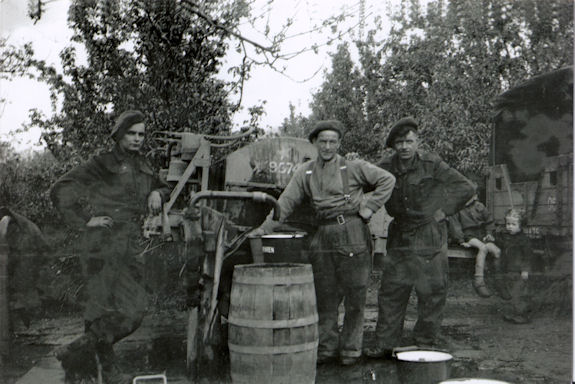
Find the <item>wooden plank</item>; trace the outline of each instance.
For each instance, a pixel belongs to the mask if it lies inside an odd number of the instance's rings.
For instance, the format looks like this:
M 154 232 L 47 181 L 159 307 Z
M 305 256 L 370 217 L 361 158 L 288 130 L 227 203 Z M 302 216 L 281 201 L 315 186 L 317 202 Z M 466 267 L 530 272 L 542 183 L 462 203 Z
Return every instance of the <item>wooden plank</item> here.
M 475 249 L 453 248 L 448 248 L 448 257 L 453 258 L 460 258 L 473 259 L 476 257 L 476 253 Z
M 197 377 L 199 371 L 198 364 L 198 346 L 199 322 L 199 312 L 197 307 L 195 307 L 190 309 L 188 314 L 187 335 L 187 369 L 189 376 L 193 378 Z
M 274 320 L 286 320 L 290 319 L 290 298 L 293 285 L 279 285 L 274 287 Z M 273 376 L 286 378 L 290 376 L 290 371 L 292 370 L 291 355 L 287 354 L 281 354 L 273 356 Z M 290 342 L 291 328 L 278 328 L 273 330 L 273 345 L 280 346 L 295 344 Z

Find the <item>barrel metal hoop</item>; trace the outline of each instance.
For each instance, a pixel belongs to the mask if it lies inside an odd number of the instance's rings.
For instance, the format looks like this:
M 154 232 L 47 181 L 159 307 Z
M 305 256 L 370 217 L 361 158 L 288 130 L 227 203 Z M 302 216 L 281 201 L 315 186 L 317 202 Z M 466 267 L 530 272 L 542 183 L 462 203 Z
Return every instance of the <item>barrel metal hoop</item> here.
M 313 274 L 306 274 L 308 275 L 292 276 L 261 277 L 247 276 L 243 276 L 241 275 L 233 277 L 233 282 L 237 283 L 253 285 L 295 285 L 302 284 L 313 283 Z
M 234 352 L 245 354 L 267 355 L 274 354 L 284 354 L 309 351 L 318 348 L 318 340 L 312 342 L 301 344 L 292 345 L 276 346 L 247 346 L 228 343 L 229 351 Z
M 314 313 L 313 315 L 305 317 L 295 319 L 279 320 L 270 320 L 248 319 L 244 319 L 238 318 L 231 314 L 228 319 L 228 323 L 237 326 L 252 328 L 264 328 L 268 329 L 287 328 L 300 327 L 305 326 L 312 325 L 318 322 L 318 314 Z

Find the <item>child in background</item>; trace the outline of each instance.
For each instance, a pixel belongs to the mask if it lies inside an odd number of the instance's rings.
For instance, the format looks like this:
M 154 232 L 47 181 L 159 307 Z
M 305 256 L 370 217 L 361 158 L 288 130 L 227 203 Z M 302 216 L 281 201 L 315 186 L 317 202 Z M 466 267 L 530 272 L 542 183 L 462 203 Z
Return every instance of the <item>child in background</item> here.
M 500 249 L 494 244 L 493 229 L 493 221 L 485 206 L 480 202 L 476 194 L 467 202 L 465 207 L 454 215 L 449 217 L 450 233 L 453 241 L 466 248 L 476 248 L 477 250 L 473 286 L 477 294 L 482 297 L 490 297 L 491 293 L 486 284 L 484 278 L 485 261 L 488 253 L 492 254 L 496 259 L 496 263 L 500 256 Z
M 501 248 L 501 270 L 503 278 L 501 288 L 505 290 L 502 294 L 503 298 L 506 294 L 511 300 L 511 304 L 504 315 L 504 320 L 517 324 L 529 323 L 528 313 L 530 309 L 530 300 L 528 282 L 533 256 L 529 239 L 522 231 L 522 227 L 524 223 L 524 215 L 516 209 L 510 209 L 505 216 L 505 232 L 497 235 L 496 244 Z

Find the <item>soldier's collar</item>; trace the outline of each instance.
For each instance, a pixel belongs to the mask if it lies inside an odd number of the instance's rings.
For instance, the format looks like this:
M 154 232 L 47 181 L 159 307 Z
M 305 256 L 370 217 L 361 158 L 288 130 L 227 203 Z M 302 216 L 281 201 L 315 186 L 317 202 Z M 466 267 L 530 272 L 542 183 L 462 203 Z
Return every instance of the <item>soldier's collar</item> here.
M 139 156 L 139 153 L 130 153 L 126 151 L 118 144 L 117 143 L 112 151 L 117 161 L 120 162 L 124 161 L 128 159 L 134 158 Z
M 318 155 L 317 160 L 317 164 L 322 167 L 325 167 L 326 165 L 338 162 L 338 160 L 340 156 L 337 153 L 333 158 L 328 161 L 323 160 L 321 157 L 321 156 Z
M 418 152 L 416 152 L 413 157 L 408 163 L 406 167 L 401 167 L 399 156 L 395 154 L 392 159 L 392 163 L 395 170 L 400 174 L 406 173 L 408 170 L 412 170 L 416 168 L 420 157 Z

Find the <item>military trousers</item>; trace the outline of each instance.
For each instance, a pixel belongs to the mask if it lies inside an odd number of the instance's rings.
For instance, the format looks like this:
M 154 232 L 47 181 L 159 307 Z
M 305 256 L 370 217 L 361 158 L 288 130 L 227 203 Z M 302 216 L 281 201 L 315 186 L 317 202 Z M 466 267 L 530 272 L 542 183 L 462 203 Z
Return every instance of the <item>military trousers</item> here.
M 335 218 L 332 223 L 321 225 L 315 234 L 310 245 L 310 259 L 313 269 L 319 319 L 319 336 L 318 357 L 334 357 L 338 355 L 344 357 L 361 357 L 363 337 L 363 324 L 367 287 L 371 270 L 371 237 L 368 227 L 359 217 L 346 218 L 344 223 L 338 223 Z M 339 307 L 343 300 L 344 306 L 344 318 L 341 336 L 338 329 Z
M 143 265 L 138 256 L 142 251 L 139 242 L 139 226 L 131 223 L 122 225 L 115 225 L 114 230 L 100 229 L 88 231 L 84 242 L 83 265 L 84 274 L 87 280 L 82 293 L 80 301 L 84 308 L 84 319 L 90 332 L 94 333 L 101 342 L 112 344 L 134 332 L 139 326 L 145 314 L 148 303 L 147 293 L 143 284 Z
M 448 264 L 447 247 L 444 224 L 432 222 L 413 232 L 390 233 L 390 238 L 395 235 L 384 261 L 381 283 L 378 293 L 378 321 L 376 327 L 376 342 L 379 348 L 390 349 L 400 346 L 407 307 L 413 288 L 417 296 L 417 319 L 413 332 L 416 344 L 433 345 L 440 336 L 440 330 L 447 294 L 449 269 Z M 429 245 L 429 239 L 434 247 L 424 247 L 425 244 Z

